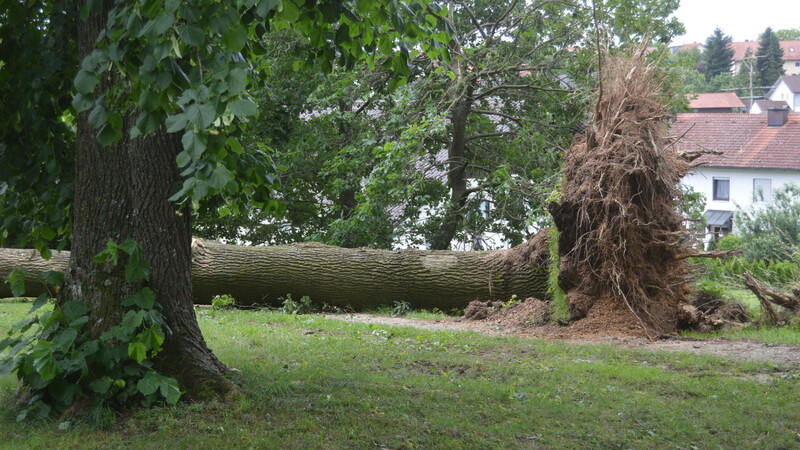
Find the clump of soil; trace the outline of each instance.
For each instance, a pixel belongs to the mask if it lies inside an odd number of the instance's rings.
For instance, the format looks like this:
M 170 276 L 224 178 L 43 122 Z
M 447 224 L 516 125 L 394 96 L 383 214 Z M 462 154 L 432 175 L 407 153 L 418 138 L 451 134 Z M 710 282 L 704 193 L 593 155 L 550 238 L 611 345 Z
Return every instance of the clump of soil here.
M 636 320 L 631 311 L 610 298 L 592 299 L 594 304 L 585 317 L 564 325 L 551 323 L 552 303 L 534 298 L 528 298 L 524 302 L 504 306 L 502 302 L 488 302 L 474 301 L 469 304 L 462 320 L 477 321 L 511 330 L 520 331 L 526 330 L 537 335 L 553 337 L 570 338 L 599 336 L 608 337 L 646 337 L 645 330 Z
M 502 302 L 496 301 L 477 301 L 477 300 L 469 303 L 464 311 L 464 320 L 484 320 L 497 310 L 499 310 L 502 306 Z
M 465 310 L 464 316 L 464 320 L 481 320 L 505 327 L 520 328 L 535 326 L 540 326 L 548 323 L 551 315 L 551 303 L 531 297 L 522 302 L 507 304 L 500 302 L 488 302 L 474 301 L 469 304 Z

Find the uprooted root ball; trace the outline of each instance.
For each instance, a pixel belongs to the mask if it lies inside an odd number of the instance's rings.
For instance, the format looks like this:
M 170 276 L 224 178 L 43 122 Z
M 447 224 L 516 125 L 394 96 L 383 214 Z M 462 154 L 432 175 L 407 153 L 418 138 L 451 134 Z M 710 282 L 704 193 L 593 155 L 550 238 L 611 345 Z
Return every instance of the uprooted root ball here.
M 577 138 L 565 155 L 561 201 L 550 205 L 550 211 L 561 234 L 559 244 L 561 257 L 559 282 L 570 298 L 570 314 L 573 319 L 584 317 L 600 298 L 611 298 L 628 309 L 643 328 L 656 332 L 670 332 L 676 329 L 677 305 L 686 299 L 687 268 L 682 257 L 685 238 L 682 225 L 683 218 L 675 209 L 679 197 L 678 182 L 691 166 L 674 151 L 669 133 L 667 101 L 657 76 L 655 64 L 648 62 L 642 51 L 630 58 L 608 57 L 604 63 L 601 88 L 592 118 L 585 134 Z

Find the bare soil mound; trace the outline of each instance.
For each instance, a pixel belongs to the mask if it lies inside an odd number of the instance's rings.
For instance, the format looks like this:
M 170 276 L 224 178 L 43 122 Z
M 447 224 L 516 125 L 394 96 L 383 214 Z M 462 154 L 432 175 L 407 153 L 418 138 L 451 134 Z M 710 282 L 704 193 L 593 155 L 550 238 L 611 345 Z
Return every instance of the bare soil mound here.
M 533 332 L 537 335 L 572 339 L 599 336 L 647 337 L 645 330 L 639 323 L 635 315 L 619 303 L 606 298 L 594 302 L 585 317 L 565 325 L 550 324 L 551 303 L 533 298 L 528 298 L 524 302 L 504 306 L 501 302 L 487 302 L 473 301 L 465 310 L 464 321 L 482 321 L 489 325 L 506 327 L 520 331 Z

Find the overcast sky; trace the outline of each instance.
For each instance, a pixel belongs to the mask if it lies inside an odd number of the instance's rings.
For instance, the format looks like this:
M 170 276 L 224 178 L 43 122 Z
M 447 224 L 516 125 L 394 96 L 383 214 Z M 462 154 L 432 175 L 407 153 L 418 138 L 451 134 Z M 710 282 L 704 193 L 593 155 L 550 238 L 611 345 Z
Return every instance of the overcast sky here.
M 674 45 L 696 42 L 704 43 L 717 26 L 726 34 L 733 37 L 733 41 L 757 40 L 759 35 L 769 26 L 774 30 L 789 28 L 800 28 L 800 0 L 681 0 L 681 5 L 675 15 L 684 25 L 687 33 L 672 40 Z

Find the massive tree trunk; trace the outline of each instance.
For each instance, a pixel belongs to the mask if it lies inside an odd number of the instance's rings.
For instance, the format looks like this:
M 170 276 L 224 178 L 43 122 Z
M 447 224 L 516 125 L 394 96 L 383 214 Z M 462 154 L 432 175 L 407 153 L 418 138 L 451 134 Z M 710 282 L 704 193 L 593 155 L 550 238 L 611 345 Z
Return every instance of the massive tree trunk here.
M 175 377 L 190 394 L 200 388 L 207 393 L 209 385 L 223 391 L 231 387 L 224 379 L 227 370 L 208 348 L 200 332 L 192 306 L 190 217 L 188 210 L 178 211 L 167 199 L 174 184 L 180 180 L 175 161 L 181 146 L 179 138 L 161 129 L 148 137 L 129 140 L 127 135 L 135 117 L 129 116 L 124 119 L 124 137 L 114 144 L 102 148 L 96 141 L 96 131 L 89 126 L 87 111 L 78 115 L 73 233 L 72 245 L 65 285 L 58 301 L 81 300 L 90 306 L 94 333 L 99 334 L 120 321 L 122 315 L 121 300 L 142 287 L 138 283 L 126 283 L 123 264 L 115 267 L 93 263 L 94 256 L 104 249 L 108 238 L 118 243 L 130 237 L 138 242 L 150 267 L 150 275 L 147 285 L 155 292 L 170 330 L 158 366 L 160 371 Z M 78 49 L 81 60 L 93 50 L 96 38 L 104 26 L 107 13 L 92 16 L 78 27 Z M 115 81 L 107 77 L 100 88 L 106 88 Z M 111 2 L 105 1 L 105 11 L 110 8 Z
M 544 232 L 527 242 L 510 250 L 466 252 L 405 250 L 395 251 L 364 249 L 346 249 L 313 243 L 266 247 L 243 247 L 198 240 L 193 251 L 192 279 L 197 302 L 208 303 L 214 295 L 232 294 L 240 304 L 276 303 L 278 298 L 290 293 L 295 300 L 307 294 L 315 303 L 357 308 L 406 301 L 417 307 L 446 309 L 465 306 L 472 300 L 507 300 L 512 296 L 545 298 L 547 294 L 547 248 Z M 0 249 L 0 278 L 20 264 L 27 269 L 33 289 L 43 289 L 42 284 L 33 284 L 33 279 L 44 271 L 63 269 L 67 258 L 66 252 L 56 253 L 51 261 L 45 262 L 32 254 L 32 250 Z M 0 297 L 11 295 L 7 286 L 0 285 Z

